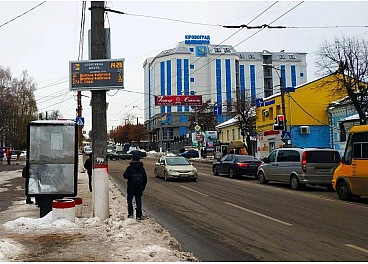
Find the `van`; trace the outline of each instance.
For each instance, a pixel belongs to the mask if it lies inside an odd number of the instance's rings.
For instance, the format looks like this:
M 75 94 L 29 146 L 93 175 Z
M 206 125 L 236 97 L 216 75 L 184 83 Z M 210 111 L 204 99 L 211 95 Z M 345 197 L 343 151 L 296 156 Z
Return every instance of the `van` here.
M 272 151 L 268 157 L 264 159 L 257 172 L 257 176 L 260 183 L 264 184 L 270 181 L 285 182 L 290 183 L 292 190 L 299 190 L 304 188 L 306 184 L 324 186 L 333 191 L 332 180 L 334 172 L 339 165 L 340 161 L 340 156 L 338 151 L 332 149 L 312 148 L 283 148 Z
M 368 196 L 368 125 L 362 125 L 358 126 L 353 126 L 349 133 L 343 157 L 339 166 L 336 170 L 333 176 L 332 183 L 333 188 L 336 190 L 338 197 L 342 200 L 351 200 L 353 197 Z

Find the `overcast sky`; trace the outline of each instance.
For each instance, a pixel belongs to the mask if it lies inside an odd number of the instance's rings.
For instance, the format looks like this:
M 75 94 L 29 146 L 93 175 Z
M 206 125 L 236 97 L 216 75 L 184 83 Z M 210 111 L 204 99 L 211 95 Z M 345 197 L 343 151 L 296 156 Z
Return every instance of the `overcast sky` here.
M 352 37 L 367 38 L 368 32 L 366 14 L 368 7 L 368 1 L 307 1 L 303 2 L 285 1 L 278 2 L 249 25 L 269 24 L 279 17 L 272 25 L 276 26 L 299 27 L 283 29 L 265 29 L 253 36 L 258 31 L 244 29 L 237 33 L 238 29 L 226 29 L 215 25 L 236 25 L 247 24 L 269 7 L 276 2 L 260 1 L 147 1 L 107 1 L 107 7 L 127 14 L 109 13 L 105 20 L 105 27 L 110 27 L 111 31 L 112 58 L 125 58 L 124 78 L 125 90 L 112 90 L 107 93 L 108 110 L 107 115 L 107 129 L 123 124 L 127 114 L 136 116 L 143 124 L 143 64 L 145 59 L 155 56 L 163 50 L 175 47 L 179 41 L 183 41 L 186 34 L 203 34 L 210 35 L 212 44 L 224 44 L 233 45 L 237 51 L 253 51 L 258 52 L 265 50 L 276 52 L 283 50 L 291 52 L 307 52 L 308 82 L 317 79 L 314 62 L 317 58 L 316 51 L 326 41 L 333 43 L 335 37 L 347 36 Z M 11 70 L 13 77 L 19 77 L 22 71 L 26 69 L 37 84 L 38 89 L 35 94 L 39 111 L 59 110 L 64 118 L 74 119 L 76 115 L 76 93 L 69 92 L 69 61 L 78 60 L 81 23 L 82 1 L 36 1 L 0 1 L 0 65 Z M 83 92 L 83 115 L 87 132 L 92 128 L 90 100 L 90 92 Z M 88 31 L 91 25 L 89 8 L 92 2 L 87 1 L 83 58 L 88 61 Z M 40 4 L 42 4 L 25 15 L 15 18 Z

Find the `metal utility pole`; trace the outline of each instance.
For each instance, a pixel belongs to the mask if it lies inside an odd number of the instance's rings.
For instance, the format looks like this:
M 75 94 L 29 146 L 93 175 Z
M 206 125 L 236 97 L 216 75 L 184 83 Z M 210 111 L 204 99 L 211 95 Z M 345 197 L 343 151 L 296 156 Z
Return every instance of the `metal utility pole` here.
M 91 103 L 92 107 L 92 129 L 93 169 L 93 175 L 92 179 L 93 189 L 93 215 L 98 217 L 102 220 L 109 218 L 109 199 L 108 178 L 107 149 L 107 133 L 106 110 L 106 90 L 95 90 L 91 92 L 92 94 L 92 99 Z M 104 18 L 104 1 L 91 1 L 91 60 L 105 59 L 105 41 Z

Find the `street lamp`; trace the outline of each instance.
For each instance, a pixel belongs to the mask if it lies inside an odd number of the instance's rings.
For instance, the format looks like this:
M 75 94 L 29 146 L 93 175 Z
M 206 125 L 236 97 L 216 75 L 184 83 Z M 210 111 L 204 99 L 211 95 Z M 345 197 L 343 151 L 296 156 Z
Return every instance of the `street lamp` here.
M 287 121 L 286 117 L 285 102 L 284 95 L 285 95 L 284 91 L 284 87 L 283 80 L 278 71 L 281 71 L 281 69 L 275 67 L 271 64 L 263 64 L 264 67 L 269 67 L 275 69 L 277 74 L 279 78 L 280 84 L 281 99 L 282 109 L 282 113 L 284 117 L 284 121 L 285 131 L 287 131 Z

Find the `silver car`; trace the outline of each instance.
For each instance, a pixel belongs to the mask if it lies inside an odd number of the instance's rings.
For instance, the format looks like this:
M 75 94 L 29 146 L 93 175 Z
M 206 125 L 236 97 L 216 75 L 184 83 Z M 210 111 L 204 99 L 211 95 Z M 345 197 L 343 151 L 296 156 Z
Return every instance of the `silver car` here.
M 302 189 L 306 184 L 326 186 L 330 191 L 332 189 L 332 178 L 335 170 L 340 162 L 340 156 L 338 151 L 331 149 L 309 148 L 283 148 L 272 151 L 268 157 L 264 159 L 262 164 L 258 169 L 257 175 L 258 179 L 261 184 L 268 183 L 269 181 L 288 182 L 293 190 Z
M 171 179 L 188 179 L 192 181 L 196 181 L 198 176 L 197 170 L 185 157 L 177 156 L 163 156 L 156 162 L 154 172 L 155 177 L 163 177 L 167 181 Z

